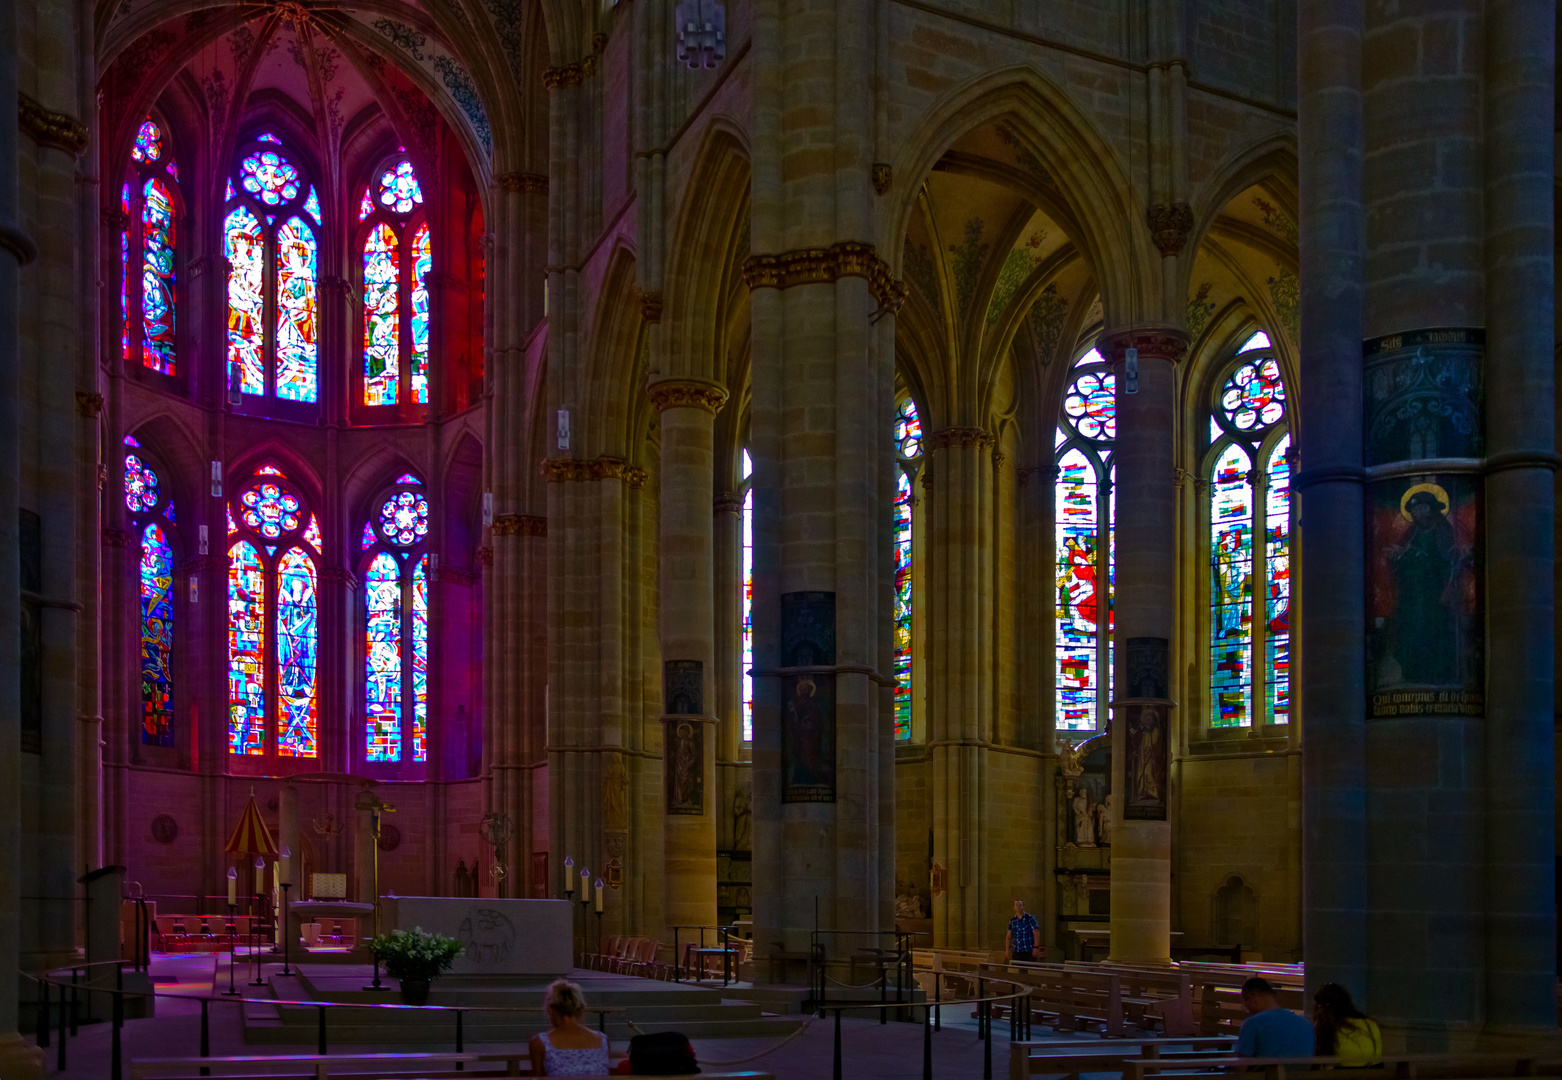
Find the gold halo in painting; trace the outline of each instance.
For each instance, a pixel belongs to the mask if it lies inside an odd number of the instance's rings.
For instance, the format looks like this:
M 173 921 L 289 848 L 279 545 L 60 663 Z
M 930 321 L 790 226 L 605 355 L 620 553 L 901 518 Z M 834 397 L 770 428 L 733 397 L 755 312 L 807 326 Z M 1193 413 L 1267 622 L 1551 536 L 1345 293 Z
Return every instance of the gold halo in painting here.
M 1406 507 L 1409 500 L 1413 495 L 1422 492 L 1429 492 L 1439 501 L 1442 515 L 1446 517 L 1450 510 L 1450 499 L 1445 489 L 1434 483 L 1421 483 L 1409 487 L 1402 496 L 1400 502 L 1400 513 L 1402 518 L 1408 522 L 1412 519 Z

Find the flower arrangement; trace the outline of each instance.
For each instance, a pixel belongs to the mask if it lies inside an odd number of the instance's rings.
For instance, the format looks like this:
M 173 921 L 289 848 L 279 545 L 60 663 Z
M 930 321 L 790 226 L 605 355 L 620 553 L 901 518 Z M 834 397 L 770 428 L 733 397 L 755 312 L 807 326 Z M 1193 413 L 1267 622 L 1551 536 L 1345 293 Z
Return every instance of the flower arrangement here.
M 370 941 L 369 947 L 375 958 L 391 977 L 404 980 L 431 980 L 450 968 L 464 951 L 464 946 L 456 939 L 445 935 L 427 933 L 418 927 L 410 931 L 394 929 L 381 934 Z

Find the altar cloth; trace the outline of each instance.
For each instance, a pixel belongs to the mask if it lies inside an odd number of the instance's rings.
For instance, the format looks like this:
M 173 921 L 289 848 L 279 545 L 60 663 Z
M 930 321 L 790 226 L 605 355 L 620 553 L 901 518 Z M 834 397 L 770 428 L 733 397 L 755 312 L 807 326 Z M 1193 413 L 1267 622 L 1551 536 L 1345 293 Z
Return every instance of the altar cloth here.
M 569 900 L 421 897 L 382 897 L 381 928 L 415 929 L 455 937 L 466 950 L 449 971 L 455 975 L 564 975 L 572 968 L 573 910 Z

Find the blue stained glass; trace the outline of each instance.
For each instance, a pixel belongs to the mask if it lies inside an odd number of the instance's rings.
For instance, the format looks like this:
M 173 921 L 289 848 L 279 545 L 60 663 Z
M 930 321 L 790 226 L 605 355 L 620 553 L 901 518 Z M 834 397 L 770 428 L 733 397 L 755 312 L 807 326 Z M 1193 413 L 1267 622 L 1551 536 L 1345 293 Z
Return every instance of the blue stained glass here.
M 412 691 L 414 711 L 412 725 L 414 762 L 427 762 L 427 681 L 429 618 L 429 583 L 428 578 L 429 556 L 425 553 L 413 567 L 411 627 L 412 635 Z
M 264 273 L 264 237 L 260 223 L 246 207 L 240 206 L 227 215 L 224 225 L 224 255 L 230 267 L 227 289 L 228 311 L 227 360 L 230 371 L 237 369 L 240 390 L 246 394 L 260 395 L 265 393 L 265 370 L 262 356 L 265 336 L 263 287 Z
M 1092 731 L 1097 725 L 1101 591 L 1099 587 L 1099 560 L 1100 497 L 1096 467 L 1082 450 L 1075 446 L 1065 453 L 1059 462 L 1059 476 L 1055 486 L 1056 583 L 1055 642 L 1056 729 Z
M 282 145 L 281 140 L 274 134 L 270 132 L 266 132 L 257 136 L 257 141 L 262 141 L 271 143 L 277 145 Z
M 898 740 L 911 739 L 913 731 L 913 563 L 914 495 L 911 478 L 906 469 L 897 467 L 897 488 L 893 506 L 895 589 L 893 632 L 894 638 L 894 737 Z M 922 428 L 914 400 L 907 396 L 899 405 L 893 433 L 898 457 L 911 460 L 920 454 Z
M 142 293 L 142 366 L 169 375 L 176 375 L 175 318 L 175 299 L 174 210 L 171 197 L 162 180 L 154 177 L 144 183 L 142 216 L 143 234 Z
M 372 523 L 366 521 L 361 537 L 361 550 L 366 551 L 375 544 L 375 537 Z
M 170 746 L 174 744 L 173 727 L 171 660 L 173 643 L 172 572 L 173 553 L 160 526 L 154 523 L 146 526 L 142 535 L 142 555 L 140 568 L 142 720 L 141 742 L 145 745 Z
M 396 762 L 401 758 L 401 686 L 402 680 L 401 647 L 402 601 L 399 566 L 390 554 L 381 551 L 371 562 L 364 576 L 366 624 L 365 682 L 366 758 L 370 761 Z
M 1291 444 L 1288 433 L 1276 445 L 1270 455 L 1267 471 L 1265 546 L 1267 588 L 1266 607 L 1266 648 L 1268 659 L 1267 708 L 1269 723 L 1289 723 L 1291 681 L 1289 663 L 1291 587 L 1289 554 L 1290 510 L 1290 464 L 1286 457 Z
M 1250 459 L 1240 447 L 1231 444 L 1220 454 L 1211 482 L 1211 657 L 1213 713 L 1211 720 L 1212 727 L 1248 726 L 1251 722 L 1249 703 L 1252 686 L 1252 489 L 1248 477 Z
M 277 231 L 277 260 L 276 289 L 277 297 L 276 394 L 278 398 L 313 403 L 317 398 L 317 347 L 316 242 L 312 231 L 302 218 L 294 216 Z
M 265 753 L 264 656 L 263 650 L 266 598 L 264 567 L 254 546 L 241 540 L 229 549 L 228 601 L 229 717 L 229 752 L 237 755 L 257 756 Z
M 414 475 L 410 473 L 404 473 L 397 477 L 395 483 L 402 484 L 421 485 L 421 481 Z
M 278 678 L 278 754 L 283 757 L 313 758 L 318 755 L 316 673 L 318 644 L 316 598 L 316 573 L 312 559 L 300 548 L 292 548 L 283 555 L 277 566 L 277 619 L 275 636 Z
M 308 194 L 305 203 L 305 209 L 313 218 L 317 225 L 322 224 L 322 219 L 320 203 L 316 190 L 312 184 L 308 190 Z

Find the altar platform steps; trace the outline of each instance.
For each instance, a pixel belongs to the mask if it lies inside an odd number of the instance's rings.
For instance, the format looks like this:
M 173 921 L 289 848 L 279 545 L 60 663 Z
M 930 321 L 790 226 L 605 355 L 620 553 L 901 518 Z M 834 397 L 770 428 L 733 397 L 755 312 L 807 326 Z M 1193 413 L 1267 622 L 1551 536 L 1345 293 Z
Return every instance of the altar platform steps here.
M 588 1002 L 623 1009 L 607 1016 L 607 1033 L 618 1043 L 639 1032 L 629 1028 L 626 1017 L 642 1032 L 678 1030 L 693 1038 L 785 1036 L 798 1028 L 801 1016 L 780 1014 L 716 988 L 601 975 L 578 971 Z M 313 1045 L 317 1039 L 319 1009 L 275 1004 L 279 1000 L 398 1004 L 401 999 L 394 980 L 388 980 L 389 992 L 363 991 L 369 980 L 367 971 L 350 969 L 324 974 L 319 967 L 293 976 L 271 975 L 270 1000 L 256 997 L 244 1006 L 245 1043 L 272 1045 Z M 471 1007 L 464 1017 L 464 1037 L 468 1044 L 522 1041 L 546 1025 L 541 1006 L 547 983 L 500 985 L 473 980 L 443 979 L 436 982 L 428 1004 Z M 334 1045 L 423 1044 L 454 1043 L 455 1019 L 453 1013 L 404 1010 L 333 1009 L 328 1012 L 328 1039 Z M 482 1012 L 484 1006 L 522 1009 L 507 1013 Z M 587 1023 L 596 1028 L 599 1018 L 588 1011 Z

